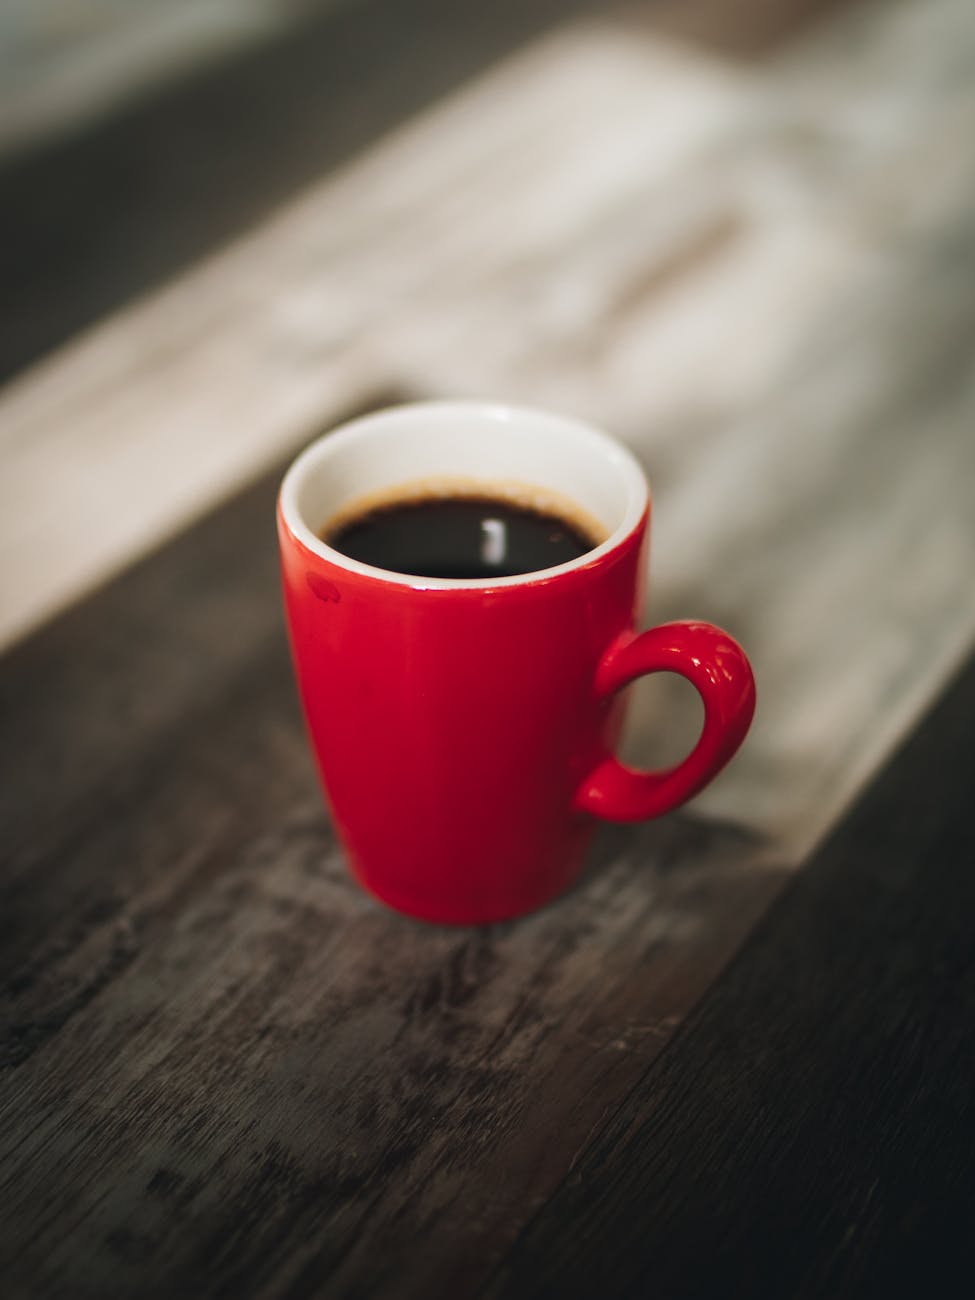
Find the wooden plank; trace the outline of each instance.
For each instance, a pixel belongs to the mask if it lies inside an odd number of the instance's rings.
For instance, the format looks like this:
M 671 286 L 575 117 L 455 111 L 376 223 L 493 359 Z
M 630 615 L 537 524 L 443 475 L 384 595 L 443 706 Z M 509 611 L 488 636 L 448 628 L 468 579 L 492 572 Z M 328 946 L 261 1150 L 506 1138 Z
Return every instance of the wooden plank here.
M 827 831 L 970 646 L 975 629 L 971 335 L 972 94 L 964 70 L 975 48 L 960 0 L 862 9 L 857 42 L 843 20 L 746 72 L 605 22 L 572 28 L 536 46 L 306 195 L 241 244 L 104 327 L 3 394 L 2 578 L 24 578 L 45 611 L 97 582 L 263 469 L 265 478 L 9 654 L 1 665 L 0 877 L 0 1197 L 7 1210 L 0 1237 L 8 1294 L 287 1294 L 468 1295 L 487 1284 L 515 1241 L 587 1152 L 804 856 Z M 271 516 L 279 458 L 391 374 L 416 393 L 489 392 L 577 411 L 623 433 L 652 471 L 656 505 L 651 617 L 716 616 L 744 639 L 759 669 L 760 711 L 752 740 L 720 782 L 680 817 L 603 836 L 580 888 L 538 918 L 473 934 L 416 925 L 380 910 L 349 884 L 321 807 L 295 706 L 280 619 Z M 666 744 L 651 695 L 638 694 L 633 745 L 647 759 Z M 935 14 L 938 37 L 918 62 L 918 26 Z M 934 912 L 921 926 L 938 954 Z
M 577 1160 L 558 1192 L 539 1212 L 481 1296 L 520 1297 L 644 1296 L 837 1297 L 964 1293 L 975 1263 L 971 1221 L 975 1204 L 975 950 L 971 941 L 975 896 L 971 737 L 975 722 L 975 660 L 971 660 L 929 718 L 766 918 L 725 975 Z
M 658 40 L 643 44 L 609 22 L 576 25 L 531 47 L 352 166 L 325 180 L 247 239 L 8 389 L 0 402 L 5 473 L 0 482 L 0 605 L 8 630 L 25 627 L 206 509 L 392 375 L 416 393 L 494 393 L 578 413 L 621 433 L 646 464 L 656 493 L 650 619 L 699 615 L 725 622 L 754 655 L 761 695 L 756 727 L 742 755 L 696 806 L 710 818 L 744 823 L 776 841 L 783 860 L 800 862 L 934 695 L 975 636 L 972 421 L 975 399 L 967 348 L 974 318 L 965 269 L 973 262 L 972 90 L 950 70 L 973 57 L 970 27 L 956 0 L 938 0 L 938 38 L 923 69 L 915 65 L 917 5 L 851 11 L 871 36 L 838 49 L 845 19 L 744 74 Z M 641 690 L 635 698 L 632 755 L 650 764 L 678 741 L 660 719 L 660 695 Z M 878 136 L 869 124 L 897 119 L 899 131 Z M 619 130 L 634 120 L 664 129 Z
M 309 0 L 299 5 L 232 3 L 222 10 L 187 4 L 181 16 L 158 0 L 155 31 L 113 6 L 89 65 L 58 95 L 57 83 L 21 62 L 12 78 L 6 120 L 11 133 L 60 122 L 61 132 L 0 162 L 4 328 L 0 340 L 0 379 L 8 378 L 111 311 L 157 286 L 247 229 L 392 128 L 583 5 L 585 0 L 502 0 L 467 13 L 445 0 Z M 122 112 L 104 113 L 81 135 L 83 118 L 138 77 L 138 93 Z M 112 27 L 130 27 L 127 43 L 113 47 Z
M 238 244 L 228 247 L 148 299 L 137 302 L 7 388 L 0 397 L 0 638 L 10 641 L 257 474 L 367 391 L 395 382 L 412 388 L 413 355 L 442 327 L 467 329 L 509 285 L 511 264 L 570 240 L 585 226 L 587 210 L 626 180 L 634 164 L 659 171 L 688 143 L 713 129 L 726 105 L 725 93 L 694 76 L 700 100 L 667 140 L 621 145 L 595 178 L 595 195 L 562 128 L 568 110 L 593 151 L 617 127 L 620 101 L 643 113 L 684 91 L 683 62 L 622 56 L 621 42 L 575 31 L 530 49 L 426 118 L 403 127 L 366 158 L 320 180 Z M 538 153 L 558 131 L 560 182 L 548 193 L 537 177 Z M 499 185 L 521 194 L 518 212 L 502 212 Z M 462 361 L 450 345 L 439 366 L 440 382 Z M 537 122 L 531 142 L 519 146 L 526 115 Z
M 290 681 L 271 531 L 276 472 L 5 658 L 0 675 L 4 724 L 0 794 L 5 856 L 0 886 L 2 1029 L 0 1036 L 0 1192 L 5 1293 L 15 1296 L 68 1288 L 73 1295 L 303 1293 L 309 1277 L 328 1272 L 338 1293 L 367 1283 L 374 1294 L 426 1296 L 442 1284 L 458 1295 L 485 1275 L 515 1233 L 562 1178 L 576 1151 L 672 1033 L 786 877 L 772 850 L 746 828 L 684 816 L 603 836 L 585 882 L 559 903 L 525 922 L 476 931 L 431 927 L 400 918 L 367 899 L 347 877 L 322 809 Z M 437 1253 L 417 1255 L 416 1240 L 435 1229 Z
M 686 815 L 605 835 L 582 886 L 536 918 L 472 933 L 410 923 L 369 902 L 346 877 L 318 799 L 290 683 L 269 532 L 274 475 L 4 660 L 4 826 L 12 829 L 0 887 L 4 995 L 0 1095 L 0 1252 L 8 1295 L 111 1294 L 466 1296 L 489 1284 L 499 1294 L 557 1294 L 535 1265 L 572 1254 L 530 1244 L 566 1221 L 581 1242 L 607 1144 L 622 1173 L 609 1177 L 604 1219 L 626 1181 L 628 1142 L 644 1129 L 620 1126 L 658 1077 L 650 1066 L 787 878 L 772 848 L 741 827 Z M 966 1147 L 936 1082 L 938 1068 L 966 1070 L 971 834 L 950 810 L 966 807 L 971 771 L 962 764 L 975 700 L 972 672 L 861 817 L 758 938 L 758 963 L 732 967 L 729 997 L 706 1015 L 692 1079 L 673 1079 L 670 1053 L 661 1058 L 665 1112 L 687 1105 L 705 1125 L 700 1134 L 681 1117 L 678 1140 L 706 1159 L 726 1132 L 724 1187 L 735 1187 L 751 1117 L 772 1117 L 767 1153 L 783 1219 L 806 1205 L 790 1178 L 816 1156 L 841 1161 L 843 1115 L 814 1099 L 868 1084 L 853 1114 L 867 1165 L 890 1138 L 893 1166 L 918 1157 L 897 1105 L 921 1104 L 930 1161 Z M 869 1243 L 878 1239 L 854 1167 L 847 1218 L 812 1219 L 803 1238 L 811 1269 L 862 1210 Z M 620 1295 L 644 1257 L 619 1223 L 620 1243 Z M 750 1251 L 771 1240 L 746 1200 L 738 1218 Z M 873 1079 L 897 1068 L 902 1089 L 877 1111 Z M 683 1240 L 700 1256 L 696 1201 L 690 1201 Z M 785 1076 L 778 1067 L 789 1051 L 805 1054 Z M 937 801 L 919 775 L 938 774 Z

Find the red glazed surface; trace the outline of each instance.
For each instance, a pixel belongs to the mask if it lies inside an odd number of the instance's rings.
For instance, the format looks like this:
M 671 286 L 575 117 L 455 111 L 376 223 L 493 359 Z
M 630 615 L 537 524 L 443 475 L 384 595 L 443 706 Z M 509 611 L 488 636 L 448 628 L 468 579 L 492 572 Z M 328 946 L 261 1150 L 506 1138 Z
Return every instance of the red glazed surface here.
M 431 589 L 352 570 L 303 544 L 278 513 L 286 610 L 299 690 L 328 803 L 354 872 L 365 887 L 398 910 L 438 922 L 479 923 L 509 918 L 536 908 L 568 887 L 581 868 L 595 815 L 623 821 L 659 815 L 696 793 L 724 764 L 743 740 L 754 710 L 754 686 L 746 658 L 731 637 L 704 623 L 672 624 L 635 637 L 646 569 L 648 511 L 616 547 L 569 571 L 529 576 L 514 586 Z M 700 742 L 689 758 L 668 774 L 632 773 L 610 756 L 622 722 L 620 687 L 645 671 L 672 670 L 687 676 L 703 695 L 706 721 Z

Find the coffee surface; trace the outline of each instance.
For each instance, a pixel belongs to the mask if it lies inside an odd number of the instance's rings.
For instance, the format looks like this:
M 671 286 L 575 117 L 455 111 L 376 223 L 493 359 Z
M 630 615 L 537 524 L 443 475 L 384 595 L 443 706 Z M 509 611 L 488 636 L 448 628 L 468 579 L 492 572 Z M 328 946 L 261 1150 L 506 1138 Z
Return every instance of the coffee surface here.
M 322 530 L 319 536 L 333 548 L 358 561 L 394 572 L 418 576 L 463 579 L 501 578 L 543 570 L 579 558 L 599 544 L 580 525 L 555 513 L 487 495 L 427 496 L 384 503 Z

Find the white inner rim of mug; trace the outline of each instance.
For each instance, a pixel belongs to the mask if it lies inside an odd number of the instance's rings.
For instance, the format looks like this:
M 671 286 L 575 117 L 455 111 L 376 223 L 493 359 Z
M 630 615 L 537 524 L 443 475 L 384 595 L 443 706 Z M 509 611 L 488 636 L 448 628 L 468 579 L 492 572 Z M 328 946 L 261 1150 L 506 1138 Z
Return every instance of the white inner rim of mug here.
M 293 463 L 281 484 L 280 503 L 285 524 L 302 544 L 334 565 L 371 577 L 424 589 L 493 588 L 522 585 L 588 565 L 616 547 L 637 525 L 649 501 L 647 482 L 639 463 L 624 446 L 592 427 L 542 411 L 476 402 L 435 401 L 398 406 L 353 420 L 312 443 Z M 390 493 L 403 485 L 461 479 L 490 493 L 498 484 L 508 483 L 574 502 L 601 527 L 606 539 L 578 558 L 555 567 L 507 577 L 467 579 L 419 576 L 378 568 L 350 558 L 321 540 L 317 533 L 352 503 Z

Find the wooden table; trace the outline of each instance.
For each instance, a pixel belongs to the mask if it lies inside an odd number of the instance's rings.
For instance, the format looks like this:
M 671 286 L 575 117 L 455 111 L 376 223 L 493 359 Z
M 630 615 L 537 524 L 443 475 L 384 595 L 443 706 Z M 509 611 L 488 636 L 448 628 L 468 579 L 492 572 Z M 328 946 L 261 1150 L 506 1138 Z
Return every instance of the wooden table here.
M 23 372 L 0 396 L 0 573 L 7 652 L 0 664 L 0 988 L 0 1254 L 3 1297 L 355 1297 L 956 1295 L 969 1284 L 975 1199 L 975 833 L 970 813 L 975 715 L 973 267 L 975 35 L 961 0 L 854 7 L 744 58 L 627 7 L 555 28 L 300 194 L 241 238 Z M 359 406 L 450 391 L 532 400 L 597 419 L 627 439 L 650 470 L 655 496 L 651 617 L 704 616 L 725 623 L 753 654 L 761 699 L 753 735 L 728 772 L 685 811 L 644 827 L 605 830 L 581 885 L 536 917 L 479 931 L 431 927 L 395 916 L 349 881 L 321 804 L 294 696 L 280 612 L 271 509 L 281 466 L 308 435 Z M 696 718 L 685 694 L 640 688 L 626 752 L 652 764 L 686 745 Z

